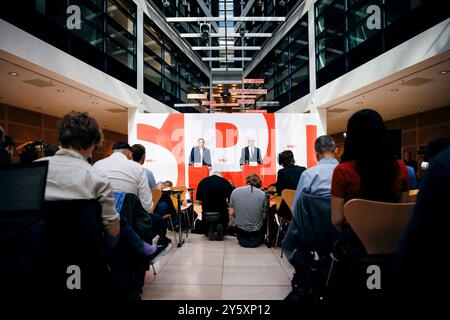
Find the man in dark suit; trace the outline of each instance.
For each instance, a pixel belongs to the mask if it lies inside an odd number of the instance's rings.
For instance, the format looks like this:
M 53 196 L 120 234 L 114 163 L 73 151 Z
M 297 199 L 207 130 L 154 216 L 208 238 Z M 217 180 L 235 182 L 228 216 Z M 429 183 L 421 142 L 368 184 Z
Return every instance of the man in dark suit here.
M 241 153 L 240 164 L 241 166 L 245 164 L 257 163 L 258 164 L 263 164 L 260 148 L 256 147 L 255 146 L 255 139 L 253 138 L 249 138 L 248 141 L 248 146 L 242 149 Z
M 293 153 L 289 150 L 285 150 L 278 155 L 278 162 L 283 168 L 278 171 L 277 175 L 276 188 L 278 195 L 281 195 L 282 191 L 286 189 L 296 190 L 301 174 L 307 169 L 304 167 L 295 165 L 295 161 Z M 280 206 L 278 214 L 284 218 L 291 220 L 292 215 L 288 206 L 283 202 Z
M 198 146 L 192 148 L 191 151 L 189 161 L 189 165 L 193 165 L 199 163 L 202 165 L 206 165 L 210 167 L 211 167 L 211 156 L 209 148 L 205 148 L 205 141 L 203 138 L 199 138 L 198 141 Z

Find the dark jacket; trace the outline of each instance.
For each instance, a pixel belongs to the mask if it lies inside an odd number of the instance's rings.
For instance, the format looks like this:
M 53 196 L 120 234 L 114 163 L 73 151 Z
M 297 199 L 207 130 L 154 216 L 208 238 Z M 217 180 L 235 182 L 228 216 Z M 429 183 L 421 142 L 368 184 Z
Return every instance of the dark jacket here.
M 126 239 L 129 244 L 136 249 L 142 249 L 144 241 L 151 244 L 155 234 L 152 229 L 152 221 L 147 211 L 142 206 L 140 200 L 136 195 L 127 193 L 125 196 L 120 212 L 121 220 L 121 237 Z
M 291 165 L 286 167 L 279 170 L 278 172 L 276 186 L 277 193 L 281 196 L 281 192 L 285 189 L 289 189 L 296 190 L 300 179 L 301 175 L 307 168 L 295 165 Z
M 294 257 L 296 251 L 302 248 L 313 250 L 317 250 L 328 247 L 330 248 L 339 235 L 338 231 L 334 228 L 331 222 L 331 198 L 311 195 L 302 193 L 297 206 L 297 210 L 293 213 L 293 218 L 289 226 L 287 233 L 282 242 L 283 249 L 285 250 L 287 258 L 291 261 Z
M 248 164 L 251 162 L 249 148 L 248 146 L 244 148 L 243 148 L 241 152 L 240 165 Z M 254 146 L 256 155 L 255 159 L 258 164 L 263 164 L 263 161 L 261 156 L 261 152 L 260 148 Z

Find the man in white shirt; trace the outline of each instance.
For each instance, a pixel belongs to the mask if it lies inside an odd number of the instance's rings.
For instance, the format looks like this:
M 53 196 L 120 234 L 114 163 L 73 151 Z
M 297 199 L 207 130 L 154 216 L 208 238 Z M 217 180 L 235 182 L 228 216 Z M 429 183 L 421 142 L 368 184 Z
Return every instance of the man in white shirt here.
M 153 205 L 151 192 L 149 186 L 146 172 L 144 167 L 136 162 L 132 161 L 132 147 L 126 142 L 118 142 L 112 146 L 112 155 L 95 163 L 94 167 L 100 170 L 109 178 L 114 192 L 121 193 L 128 193 L 135 194 L 140 200 L 142 206 L 147 212 L 151 213 Z M 152 221 L 152 229 L 159 235 L 158 244 L 165 244 L 171 242 L 166 236 L 167 229 L 165 222 L 161 216 L 155 214 L 150 214 Z
M 120 142 L 113 145 L 112 150 L 112 155 L 104 159 L 97 161 L 94 165 L 95 168 L 101 171 L 109 178 L 114 192 L 133 193 L 140 199 L 142 206 L 147 212 L 151 212 L 152 206 L 153 206 L 152 197 L 149 187 L 147 176 L 144 167 L 132 160 L 132 150 L 129 144 L 125 142 Z
M 47 160 L 49 163 L 45 196 L 46 201 L 90 199 L 97 199 L 102 207 L 102 221 L 106 231 L 110 235 L 114 237 L 118 235 L 120 231 L 119 216 L 115 209 L 112 187 L 107 177 L 98 170 L 92 167 L 87 161 L 95 149 L 101 138 L 101 134 L 100 127 L 97 121 L 86 113 L 72 112 L 62 118 L 60 126 L 58 130 L 60 140 L 62 147 L 53 157 L 47 157 L 39 159 L 38 161 Z

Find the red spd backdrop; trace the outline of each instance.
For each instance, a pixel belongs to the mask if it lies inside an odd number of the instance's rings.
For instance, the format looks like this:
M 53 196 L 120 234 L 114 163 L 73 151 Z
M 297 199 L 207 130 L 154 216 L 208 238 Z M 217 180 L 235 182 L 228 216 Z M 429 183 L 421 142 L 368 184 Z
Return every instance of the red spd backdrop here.
M 157 181 L 171 180 L 174 185 L 184 185 L 195 188 L 200 180 L 214 171 L 221 171 L 224 177 L 238 186 L 244 185 L 246 176 L 252 173 L 258 173 L 262 178 L 264 187 L 276 182 L 276 172 L 280 168 L 277 162 L 277 153 L 286 150 L 291 150 L 296 160 L 296 164 L 308 167 L 315 165 L 316 161 L 314 149 L 314 141 L 318 135 L 323 134 L 317 131 L 317 116 L 313 114 L 235 113 L 221 113 L 217 114 L 137 114 L 135 125 L 138 139 L 129 143 L 140 143 L 147 148 L 145 166 L 152 170 Z M 241 166 L 241 157 L 243 149 L 253 142 L 255 149 L 259 148 L 262 164 L 252 163 Z M 204 140 L 207 151 L 202 153 L 207 165 L 189 165 L 191 150 L 198 146 L 200 137 Z

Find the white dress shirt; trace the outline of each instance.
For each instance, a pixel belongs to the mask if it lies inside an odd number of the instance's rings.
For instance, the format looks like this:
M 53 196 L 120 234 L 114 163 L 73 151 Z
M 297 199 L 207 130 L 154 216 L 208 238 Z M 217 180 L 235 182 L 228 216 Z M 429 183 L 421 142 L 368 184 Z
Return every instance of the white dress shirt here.
M 45 200 L 50 201 L 92 199 L 97 199 L 102 207 L 102 222 L 106 228 L 120 219 L 120 215 L 116 212 L 112 188 L 108 178 L 99 171 L 91 166 L 81 154 L 72 150 L 62 148 L 52 157 L 48 157 L 42 158 L 36 161 L 48 160 L 49 164 L 45 194 Z
M 203 154 L 204 148 L 199 147 L 200 155 L 200 162 L 203 166 Z
M 133 161 L 128 159 L 125 155 L 120 152 L 113 152 L 112 155 L 104 159 L 97 161 L 94 165 L 95 168 L 101 171 L 109 178 L 114 192 L 122 192 L 135 194 L 140 199 L 142 206 L 146 211 L 150 212 L 153 205 L 151 192 L 150 192 L 147 175 L 144 167 Z

